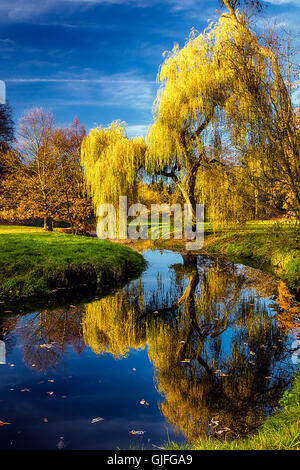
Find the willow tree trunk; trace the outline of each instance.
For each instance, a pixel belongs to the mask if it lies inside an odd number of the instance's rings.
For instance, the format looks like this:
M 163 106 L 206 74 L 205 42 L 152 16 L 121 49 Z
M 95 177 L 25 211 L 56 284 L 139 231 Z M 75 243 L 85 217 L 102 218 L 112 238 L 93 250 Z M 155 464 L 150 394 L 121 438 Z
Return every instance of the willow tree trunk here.
M 53 219 L 51 217 L 47 216 L 45 216 L 44 219 L 44 230 L 47 231 L 53 231 Z

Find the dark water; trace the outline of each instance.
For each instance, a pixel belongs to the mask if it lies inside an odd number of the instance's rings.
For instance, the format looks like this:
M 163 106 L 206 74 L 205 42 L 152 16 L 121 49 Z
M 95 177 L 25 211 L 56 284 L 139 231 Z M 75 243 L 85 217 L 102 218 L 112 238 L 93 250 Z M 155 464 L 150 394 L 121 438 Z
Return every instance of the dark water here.
M 0 427 L 0 448 L 25 449 L 109 449 L 159 446 L 168 439 L 193 441 L 201 436 L 210 435 L 218 439 L 243 436 L 253 432 L 262 422 L 265 416 L 277 408 L 279 399 L 288 387 L 297 367 L 293 360 L 293 343 L 299 331 L 287 307 L 277 304 L 286 299 L 273 279 L 257 270 L 203 256 L 182 258 L 180 254 L 168 251 L 149 251 L 144 254 L 150 265 L 141 278 L 101 299 L 95 299 L 83 305 L 71 304 L 67 307 L 20 314 L 7 312 L 5 305 L 0 306 L 6 312 L 0 323 L 0 360 L 6 364 L 0 364 L 0 421 L 11 423 Z M 131 434 L 131 430 L 145 433 Z M 93 418 L 103 418 L 92 423 Z

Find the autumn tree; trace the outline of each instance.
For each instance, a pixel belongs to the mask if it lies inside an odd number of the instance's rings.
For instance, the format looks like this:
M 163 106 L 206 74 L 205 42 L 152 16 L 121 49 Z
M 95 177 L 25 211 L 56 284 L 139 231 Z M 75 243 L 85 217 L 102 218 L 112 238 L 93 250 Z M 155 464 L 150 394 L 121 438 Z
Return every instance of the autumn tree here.
M 73 122 L 66 129 L 55 129 L 53 133 L 53 151 L 57 161 L 58 171 L 58 179 L 57 184 L 61 189 L 63 195 L 64 203 L 61 208 L 60 213 L 61 218 L 68 221 L 73 233 L 77 230 L 84 232 L 88 231 L 93 219 L 91 202 L 87 196 L 84 181 L 84 173 L 81 164 L 81 143 L 86 134 L 85 126 L 81 125 L 78 118 L 74 118 Z
M 32 218 L 44 218 L 44 230 L 52 230 L 53 221 L 61 221 L 68 222 L 73 232 L 78 231 L 85 232 L 89 230 L 93 221 L 91 201 L 87 198 L 84 185 L 83 172 L 80 162 L 80 153 L 81 143 L 85 133 L 85 129 L 76 118 L 66 129 L 55 127 L 54 116 L 44 110 L 34 109 L 25 115 L 20 122 L 18 147 L 5 154 L 7 171 L 0 190 L 0 212 L 2 217 L 9 220 L 22 220 Z
M 52 136 L 54 129 L 54 117 L 51 113 L 47 112 L 42 109 L 33 109 L 26 114 L 20 121 L 19 134 L 19 140 L 20 152 L 24 167 L 24 172 L 21 176 L 23 183 L 22 187 L 26 194 L 26 199 L 22 197 L 22 203 L 20 209 L 24 211 L 24 219 L 27 216 L 42 217 L 44 220 L 44 229 L 51 231 L 53 226 L 53 219 L 60 203 L 60 197 L 54 189 L 56 187 L 57 175 L 57 163 L 53 151 Z

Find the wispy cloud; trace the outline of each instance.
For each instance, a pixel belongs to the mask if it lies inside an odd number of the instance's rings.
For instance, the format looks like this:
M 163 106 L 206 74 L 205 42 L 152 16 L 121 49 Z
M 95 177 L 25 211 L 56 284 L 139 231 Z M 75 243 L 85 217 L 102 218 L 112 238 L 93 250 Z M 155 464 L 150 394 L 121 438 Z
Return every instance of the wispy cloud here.
M 116 107 L 120 108 L 125 107 L 138 110 L 144 110 L 150 113 L 158 85 L 155 81 L 133 76 L 131 71 L 127 73 L 93 78 L 65 78 L 55 77 L 45 78 L 41 77 L 33 78 L 10 78 L 6 80 L 7 84 L 30 86 L 39 86 L 39 92 L 45 97 L 47 90 L 51 91 L 49 98 L 52 107 L 59 106 L 87 106 Z
M 265 0 L 266 3 L 269 3 L 275 5 L 282 5 L 287 4 L 296 5 L 300 6 L 300 0 Z
M 35 0 L 1 0 L 0 11 L 2 14 L 2 19 L 5 15 L 9 19 L 16 21 L 21 21 L 39 17 L 51 10 L 55 11 L 57 8 L 65 6 L 79 7 L 80 8 L 84 7 L 89 8 L 96 7 L 100 5 L 126 5 L 138 8 L 145 8 L 161 4 L 161 0 L 45 0 L 38 2 Z M 169 7 L 171 11 L 178 12 L 176 11 L 190 10 L 197 7 L 198 0 L 163 0 L 167 7 Z
M 85 83 L 90 84 L 104 83 L 132 84 L 156 84 L 156 82 L 154 81 L 138 79 L 121 79 L 110 77 L 105 78 L 93 79 L 86 78 L 88 79 L 76 79 L 44 78 L 11 78 L 4 80 L 8 83 L 71 83 L 69 84 L 76 83 Z

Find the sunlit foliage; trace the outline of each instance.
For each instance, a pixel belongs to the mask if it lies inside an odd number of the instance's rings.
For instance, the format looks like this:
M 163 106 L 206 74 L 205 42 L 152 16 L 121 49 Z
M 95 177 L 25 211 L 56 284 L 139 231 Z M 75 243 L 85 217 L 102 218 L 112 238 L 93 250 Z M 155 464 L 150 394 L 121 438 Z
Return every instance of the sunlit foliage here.
M 99 127 L 91 130 L 88 136 L 83 140 L 82 147 L 82 160 L 87 188 L 93 199 L 94 206 L 96 207 L 103 203 L 118 203 L 118 197 L 125 194 L 130 200 L 133 196 L 137 181 L 137 173 L 141 166 L 145 149 L 145 143 L 142 137 L 127 138 L 124 123 L 115 120 L 108 128 Z

